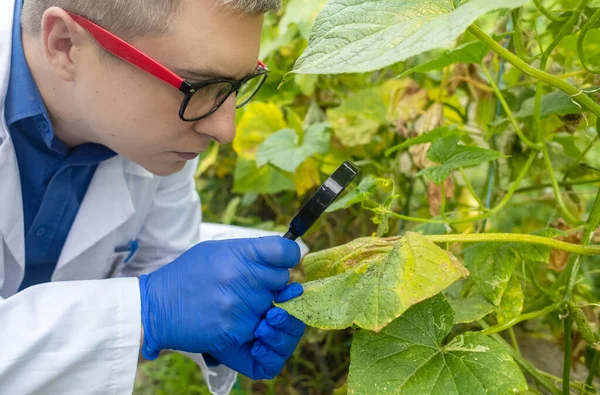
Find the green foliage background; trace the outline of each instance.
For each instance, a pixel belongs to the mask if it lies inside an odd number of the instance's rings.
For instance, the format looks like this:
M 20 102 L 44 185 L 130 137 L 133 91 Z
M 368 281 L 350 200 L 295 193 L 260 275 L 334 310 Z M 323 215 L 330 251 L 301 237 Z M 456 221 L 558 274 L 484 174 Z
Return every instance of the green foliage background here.
M 513 0 L 504 2 L 443 0 L 419 1 L 367 0 L 295 0 L 288 0 L 279 14 L 266 16 L 261 58 L 273 72 L 259 95 L 237 114 L 238 132 L 231 146 L 212 146 L 203 156 L 195 179 L 202 199 L 204 220 L 285 232 L 288 223 L 311 193 L 344 160 L 351 160 L 363 169 L 361 178 L 303 239 L 313 251 L 325 250 L 366 236 L 389 237 L 411 231 L 426 235 L 531 234 L 579 245 L 600 184 L 600 148 L 598 144 L 597 114 L 580 99 L 598 102 L 600 81 L 600 24 L 595 18 L 600 2 L 568 0 L 544 1 Z M 528 389 L 514 365 L 509 365 L 510 379 L 505 390 L 556 392 L 563 385 L 558 374 L 541 373 L 520 356 L 519 345 L 540 337 L 567 351 L 569 363 L 587 371 L 600 353 L 586 343 L 598 336 L 597 302 L 600 297 L 597 254 L 583 257 L 564 312 L 565 283 L 557 287 L 571 256 L 557 248 L 516 243 L 442 244 L 465 264 L 472 276 L 453 285 L 443 295 L 416 305 L 383 331 L 400 330 L 419 310 L 435 305 L 437 314 L 450 311 L 437 344 L 440 354 L 457 355 L 466 350 L 455 346 L 457 341 L 494 350 L 493 358 L 516 360 L 529 382 Z M 353 334 L 358 330 L 352 327 L 331 333 L 311 327 L 281 375 L 271 382 L 252 382 L 242 377 L 235 390 L 239 393 L 307 394 L 345 393 Z M 135 393 L 206 393 L 194 363 L 177 355 L 168 355 L 141 367 Z M 570 95 L 534 78 L 490 50 L 473 28 L 462 34 L 474 20 L 481 29 L 527 64 L 579 89 Z M 365 391 L 359 373 L 350 373 L 350 385 L 359 392 Z M 353 340 L 362 347 L 372 334 L 360 330 Z M 360 29 L 352 18 L 361 18 L 360 9 L 372 20 Z M 583 392 L 585 376 L 570 383 L 574 391 Z M 304 282 L 303 268 L 293 272 L 293 280 Z M 573 333 L 565 345 L 565 322 Z M 578 321 L 564 321 L 571 308 Z M 323 7 L 331 12 L 315 22 Z M 353 349 L 353 360 L 366 358 Z M 363 43 L 361 47 L 347 47 L 349 42 Z M 513 350 L 496 349 L 503 342 Z M 530 335 L 518 338 L 514 331 Z M 498 10 L 499 5 L 516 10 Z

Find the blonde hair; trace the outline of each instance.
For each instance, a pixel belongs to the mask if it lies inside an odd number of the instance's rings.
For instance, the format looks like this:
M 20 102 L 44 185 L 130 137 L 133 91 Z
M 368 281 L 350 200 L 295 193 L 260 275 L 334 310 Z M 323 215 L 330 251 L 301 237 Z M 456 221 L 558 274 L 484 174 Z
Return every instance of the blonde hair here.
M 170 19 L 176 12 L 181 0 L 25 0 L 21 19 L 24 31 L 29 35 L 38 36 L 41 31 L 42 14 L 50 7 L 56 6 L 88 18 L 111 32 L 126 37 L 132 37 L 155 33 L 164 32 Z M 232 11 L 248 14 L 271 12 L 277 12 L 281 7 L 281 0 L 215 0 L 218 5 L 224 6 Z

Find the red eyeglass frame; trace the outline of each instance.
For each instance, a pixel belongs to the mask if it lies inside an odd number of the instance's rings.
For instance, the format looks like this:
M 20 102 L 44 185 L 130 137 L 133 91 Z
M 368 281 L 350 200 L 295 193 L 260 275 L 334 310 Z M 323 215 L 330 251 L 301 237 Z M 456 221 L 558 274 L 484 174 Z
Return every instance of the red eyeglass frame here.
M 180 118 L 185 121 L 190 122 L 196 121 L 209 116 L 216 111 L 233 91 L 239 91 L 242 85 L 249 80 L 258 76 L 265 75 L 264 79 L 256 90 L 257 93 L 270 71 L 262 61 L 258 60 L 256 72 L 249 76 L 241 80 L 236 80 L 224 78 L 215 79 L 195 84 L 189 82 L 141 51 L 117 36 L 84 17 L 67 11 L 73 20 L 82 27 L 107 51 L 127 62 L 139 68 L 179 90 L 185 95 L 180 111 Z M 224 100 L 204 116 L 192 119 L 184 119 L 185 108 L 189 102 L 193 94 L 204 86 L 220 82 L 227 82 L 232 84 L 232 88 L 228 95 L 226 95 Z M 248 102 L 253 97 L 250 97 L 246 102 L 238 107 L 239 108 Z

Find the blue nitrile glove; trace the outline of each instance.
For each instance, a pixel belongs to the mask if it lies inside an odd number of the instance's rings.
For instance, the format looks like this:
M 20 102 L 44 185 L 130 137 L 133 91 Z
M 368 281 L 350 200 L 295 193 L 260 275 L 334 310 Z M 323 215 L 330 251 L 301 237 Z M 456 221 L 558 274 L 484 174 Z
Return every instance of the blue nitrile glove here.
M 295 242 L 277 236 L 261 238 L 203 242 L 190 249 L 174 261 L 153 273 L 140 277 L 142 320 L 144 329 L 143 356 L 147 359 L 155 359 L 163 348 L 190 352 L 213 354 L 242 345 L 254 340 L 254 332 L 265 315 L 271 308 L 276 295 L 286 287 L 290 276 L 288 269 L 293 267 L 300 261 L 300 249 Z
M 267 313 L 265 319 L 261 321 L 254 333 L 258 339 L 239 346 L 209 354 L 214 358 L 229 367 L 255 380 L 266 379 L 271 379 L 280 373 L 284 366 L 286 361 L 293 353 L 304 332 L 306 325 L 295 317 L 291 316 L 284 310 L 274 306 Z M 294 282 L 276 296 L 276 303 L 282 303 L 301 295 L 303 291 L 302 285 Z

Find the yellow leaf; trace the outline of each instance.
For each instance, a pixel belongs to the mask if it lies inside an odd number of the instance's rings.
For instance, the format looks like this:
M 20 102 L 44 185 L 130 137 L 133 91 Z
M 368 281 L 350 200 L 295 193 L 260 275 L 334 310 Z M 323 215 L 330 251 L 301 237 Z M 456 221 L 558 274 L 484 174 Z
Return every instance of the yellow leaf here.
M 301 196 L 314 187 L 320 185 L 320 177 L 319 166 L 315 160 L 311 158 L 309 158 L 297 168 L 294 179 L 294 181 L 298 195 Z
M 259 146 L 269 135 L 283 129 L 287 126 L 282 112 L 279 107 L 271 103 L 254 102 L 249 104 L 238 124 L 236 136 L 233 142 L 233 148 L 238 155 L 246 159 L 254 160 Z

